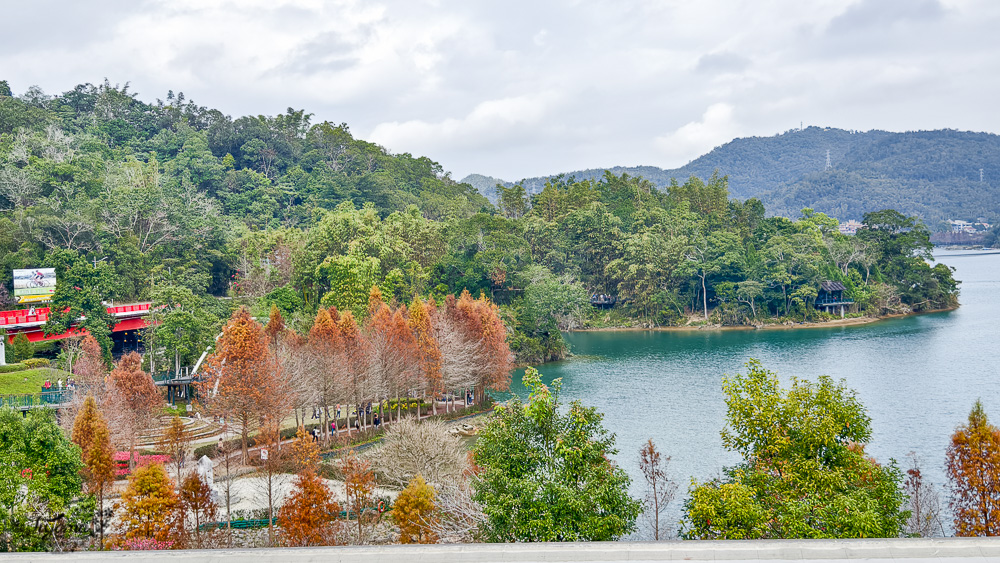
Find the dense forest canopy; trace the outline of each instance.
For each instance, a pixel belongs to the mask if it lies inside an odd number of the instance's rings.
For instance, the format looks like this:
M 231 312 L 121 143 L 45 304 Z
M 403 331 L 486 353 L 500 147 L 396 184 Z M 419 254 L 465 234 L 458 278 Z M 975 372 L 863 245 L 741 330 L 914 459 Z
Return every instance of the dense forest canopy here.
M 155 361 L 192 362 L 236 304 L 250 305 L 261 318 L 276 305 L 300 332 L 307 330 L 319 306 L 350 310 L 363 319 L 370 289 L 377 284 L 387 299 L 406 303 L 416 295 L 438 299 L 467 290 L 500 304 L 511 346 L 521 361 L 543 361 L 566 353 L 560 330 L 588 325 L 745 324 L 823 317 L 814 306 L 821 280 L 842 281 L 858 312 L 925 310 L 955 305 L 956 285 L 946 265 L 928 266 L 928 230 L 917 219 L 890 210 L 864 214 L 866 228 L 853 238 L 839 234 L 836 219 L 807 208 L 792 219 L 769 217 L 760 199 L 730 199 L 730 178 L 712 173 L 659 187 L 651 180 L 623 173 L 582 180 L 554 178 L 532 195 L 522 186 L 499 187 L 495 206 L 469 184 L 456 182 L 429 158 L 397 153 L 353 137 L 346 124 L 314 123 L 312 114 L 291 108 L 279 116 L 230 117 L 172 93 L 154 103 L 143 102 L 126 86 L 85 84 L 53 97 L 34 87 L 17 97 L 0 81 L 0 300 L 10 308 L 13 268 L 56 267 L 59 279 L 53 306 L 69 313 L 54 318 L 47 330 L 58 331 L 80 314 L 106 344 L 108 318 L 98 312 L 102 301 L 151 299 L 158 304 L 158 324 L 144 336 Z M 604 294 L 619 299 L 611 311 L 592 308 L 591 298 Z
M 757 197 L 765 204 L 770 214 L 795 217 L 802 208 L 809 207 L 844 221 L 851 219 L 860 220 L 865 213 L 890 208 L 919 216 L 936 230 L 941 220 L 987 218 L 994 223 L 1000 216 L 1000 135 L 944 130 L 897 133 L 876 130 L 857 132 L 833 128 L 807 127 L 768 137 L 738 138 L 679 168 L 665 170 L 654 166 L 616 167 L 609 169 L 612 173 L 643 176 L 659 187 L 667 187 L 673 178 L 706 177 L 717 171 L 727 176 L 732 196 L 741 199 Z M 501 180 L 479 175 L 472 175 L 462 180 L 473 184 L 492 200 L 496 197 L 494 187 Z M 605 169 L 589 169 L 564 174 L 577 179 L 600 179 Z M 540 192 L 548 178 L 531 178 L 519 182 L 530 193 Z

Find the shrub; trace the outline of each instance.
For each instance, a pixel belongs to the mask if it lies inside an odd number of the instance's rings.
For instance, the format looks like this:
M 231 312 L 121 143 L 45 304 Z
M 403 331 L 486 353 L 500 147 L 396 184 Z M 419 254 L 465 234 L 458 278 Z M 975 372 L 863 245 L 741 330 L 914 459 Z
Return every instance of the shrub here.
M 45 358 L 29 358 L 22 361 L 21 363 L 28 368 L 32 368 L 47 367 L 50 365 L 50 361 Z
M 24 333 L 20 333 L 13 339 L 14 359 L 19 362 L 31 358 L 34 354 L 34 348 L 32 344 Z
M 21 363 L 14 363 L 11 364 L 0 366 L 0 373 L 9 373 L 27 370 L 28 366 Z

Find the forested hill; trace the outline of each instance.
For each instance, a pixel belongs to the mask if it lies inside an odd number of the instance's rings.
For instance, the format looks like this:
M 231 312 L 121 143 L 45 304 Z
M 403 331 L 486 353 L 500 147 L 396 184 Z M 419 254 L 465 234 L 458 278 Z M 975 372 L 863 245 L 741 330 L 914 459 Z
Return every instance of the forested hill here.
M 736 139 L 679 168 L 667 170 L 651 166 L 609 168 L 612 173 L 642 176 L 662 188 L 674 178 L 682 182 L 691 176 L 708 177 L 716 170 L 728 176 L 731 195 L 741 199 L 758 196 L 772 214 L 794 217 L 807 206 L 844 220 L 861 218 L 866 212 L 889 208 L 920 216 L 931 225 L 942 219 L 1000 218 L 1000 135 L 944 130 L 897 133 L 882 131 L 854 132 L 831 128 L 808 127 L 769 137 L 750 137 Z M 464 180 L 493 200 L 495 179 L 473 174 Z M 605 169 L 591 169 L 564 173 L 579 180 L 601 178 Z M 548 177 L 526 179 L 521 182 L 529 193 L 540 193 Z M 826 169 L 828 150 L 831 167 Z
M 705 165 L 704 181 L 694 177 L 662 190 L 631 174 L 604 174 L 596 181 L 555 180 L 530 200 L 522 188 L 505 188 L 496 207 L 469 184 L 456 182 L 431 158 L 396 153 L 352 136 L 346 125 L 316 120 L 304 110 L 289 109 L 281 115 L 231 117 L 169 92 L 165 100 L 144 101 L 126 87 L 85 84 L 53 97 L 34 87 L 18 97 L 0 80 L 0 307 L 14 308 L 12 269 L 55 268 L 58 281 L 46 330 L 63 333 L 72 322 L 89 330 L 108 352 L 113 321 L 103 303 L 151 300 L 159 320 L 142 334 L 149 367 L 193 364 L 238 304 L 248 306 L 255 317 L 268 317 L 273 306 L 300 335 L 308 333 L 321 308 L 347 312 L 364 321 L 374 285 L 387 302 L 451 303 L 464 292 L 489 296 L 506 324 L 508 341 L 519 361 L 531 364 L 561 357 L 567 352 L 560 330 L 585 326 L 622 326 L 702 323 L 755 324 L 824 318 L 819 290 L 823 281 L 843 282 L 858 314 L 878 315 L 955 306 L 957 285 L 946 265 L 928 265 L 929 234 L 915 219 L 890 210 L 865 216 L 866 228 L 853 238 L 839 233 L 836 221 L 821 213 L 794 214 L 797 220 L 769 216 L 758 199 L 730 200 L 727 182 Z M 725 168 L 738 187 L 742 176 L 765 174 L 762 166 L 742 175 L 736 158 Z M 856 136 L 841 132 L 846 144 L 839 161 L 848 161 Z M 778 161 L 765 170 L 790 168 Z

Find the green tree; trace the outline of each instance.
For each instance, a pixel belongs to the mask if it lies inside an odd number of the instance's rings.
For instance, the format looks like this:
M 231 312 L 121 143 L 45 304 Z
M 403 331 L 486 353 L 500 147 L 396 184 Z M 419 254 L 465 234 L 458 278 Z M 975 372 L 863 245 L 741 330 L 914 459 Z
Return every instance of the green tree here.
M 34 354 L 34 348 L 32 344 L 28 339 L 25 333 L 21 332 L 16 335 L 13 341 L 14 361 L 19 362 L 31 358 Z
M 369 291 L 373 285 L 377 285 L 380 280 L 380 261 L 376 258 L 368 256 L 361 256 L 353 255 L 328 257 L 317 268 L 317 276 L 326 282 L 330 290 L 322 297 L 322 305 L 327 307 L 335 306 L 340 310 L 350 310 L 359 318 L 364 318 L 367 306 Z
M 63 251 L 55 256 L 57 276 L 57 287 L 52 299 L 49 318 L 44 327 L 45 334 L 55 334 L 64 333 L 74 326 L 85 329 L 100 343 L 106 364 L 111 365 L 111 331 L 117 321 L 107 310 L 105 301 L 115 297 L 115 273 L 113 267 L 105 262 L 90 263 L 83 257 L 74 252 Z
M 81 496 L 83 463 L 80 448 L 69 439 L 58 425 L 52 410 L 31 410 L 26 417 L 11 408 L 0 409 L 0 551 L 48 551 L 86 533 L 86 525 L 93 514 L 93 501 L 73 502 Z
M 496 189 L 499 194 L 499 207 L 504 216 L 510 219 L 518 219 L 526 215 L 529 209 L 527 194 L 525 188 L 520 184 L 507 188 L 501 184 L 497 184 Z
M 708 294 L 709 288 L 706 280 L 711 276 L 718 274 L 739 263 L 741 251 L 738 239 L 734 233 L 723 231 L 714 231 L 705 236 L 697 237 L 689 247 L 686 256 L 694 275 L 700 280 L 704 319 L 708 320 Z
M 483 469 L 474 482 L 474 499 L 482 505 L 486 520 L 480 528 L 485 540 L 493 542 L 531 541 L 608 541 L 617 539 L 633 531 L 643 504 L 627 495 L 630 477 L 609 458 L 615 454 L 614 439 L 601 425 L 602 414 L 573 401 L 565 415 L 559 412 L 558 393 L 562 382 L 557 378 L 550 387 L 543 384 L 537 370 L 528 367 L 523 380 L 530 393 L 527 404 L 516 397 L 495 409 L 495 417 L 482 429 L 473 453 L 475 463 Z
M 169 285 L 156 287 L 153 291 L 152 326 L 146 330 L 145 338 L 154 358 L 159 350 L 164 351 L 164 359 L 173 364 L 174 371 L 178 372 L 182 363 L 193 362 L 210 342 L 211 334 L 209 328 L 211 321 L 201 308 L 201 302 L 189 288 Z
M 4 362 L 8 364 L 15 362 L 15 354 L 13 346 L 5 330 L 0 329 L 0 336 L 3 340 L 2 341 L 4 346 L 3 348 Z
M 744 457 L 743 463 L 726 470 L 723 478 L 695 484 L 684 506 L 683 537 L 690 539 L 745 539 L 899 537 L 910 514 L 902 509 L 906 499 L 901 489 L 902 475 L 893 462 L 884 467 L 865 455 L 864 444 L 871 436 L 870 420 L 852 390 L 824 376 L 814 383 L 793 378 L 791 388 L 783 390 L 776 374 L 763 368 L 756 359 L 746 363 L 747 373 L 723 378 L 727 407 L 727 427 L 721 432 L 724 446 Z

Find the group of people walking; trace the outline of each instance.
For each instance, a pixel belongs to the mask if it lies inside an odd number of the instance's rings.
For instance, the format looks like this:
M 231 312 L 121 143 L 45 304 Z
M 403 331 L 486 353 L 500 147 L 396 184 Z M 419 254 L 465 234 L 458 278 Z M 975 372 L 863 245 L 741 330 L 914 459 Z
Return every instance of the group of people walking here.
M 378 429 L 382 423 L 378 410 L 378 405 L 373 410 L 373 403 L 369 402 L 361 406 L 354 415 L 353 421 L 350 420 L 351 413 L 339 405 L 335 409 L 335 416 L 331 416 L 329 407 L 313 407 L 312 420 L 322 419 L 325 411 L 326 417 L 330 419 L 330 434 L 334 435 L 338 434 L 340 430 L 347 428 L 348 423 L 352 429 L 361 430 L 361 417 L 364 416 L 371 420 L 371 424 L 373 428 Z M 311 431 L 312 441 L 319 441 L 321 434 L 319 426 L 315 426 Z M 339 427 L 338 420 L 345 419 L 345 425 Z
M 55 385 L 47 378 L 42 385 L 41 390 L 43 392 L 48 392 L 57 391 L 61 392 L 65 389 L 70 391 L 76 389 L 76 383 L 73 378 L 69 378 L 66 380 L 65 387 L 63 381 L 60 377 Z

